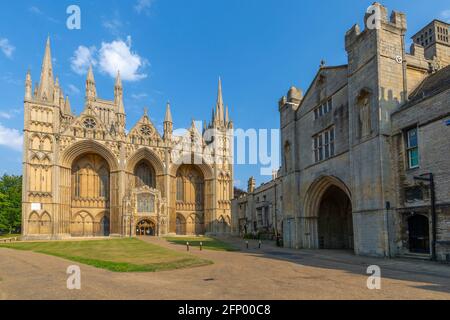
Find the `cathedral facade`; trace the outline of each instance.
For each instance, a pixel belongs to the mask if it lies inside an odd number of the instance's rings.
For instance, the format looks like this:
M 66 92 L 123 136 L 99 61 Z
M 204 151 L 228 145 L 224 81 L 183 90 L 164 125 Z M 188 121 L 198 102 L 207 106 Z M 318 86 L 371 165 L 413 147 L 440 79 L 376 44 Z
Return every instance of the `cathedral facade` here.
M 127 132 L 122 82 L 118 71 L 114 88 L 114 101 L 105 100 L 98 97 L 92 68 L 88 70 L 84 110 L 77 116 L 72 111 L 68 97 L 64 96 L 58 78 L 54 79 L 49 39 L 46 45 L 40 80 L 33 88 L 30 71 L 26 75 L 24 113 L 24 129 L 22 231 L 24 239 L 60 239 L 76 237 L 154 235 L 196 235 L 229 232 L 231 221 L 231 203 L 233 183 L 232 151 L 229 133 L 233 126 L 223 102 L 221 83 L 219 79 L 218 97 L 211 122 L 200 129 L 194 124 L 182 134 L 174 134 L 171 106 L 167 103 L 162 135 L 158 132 L 146 111 L 136 124 Z

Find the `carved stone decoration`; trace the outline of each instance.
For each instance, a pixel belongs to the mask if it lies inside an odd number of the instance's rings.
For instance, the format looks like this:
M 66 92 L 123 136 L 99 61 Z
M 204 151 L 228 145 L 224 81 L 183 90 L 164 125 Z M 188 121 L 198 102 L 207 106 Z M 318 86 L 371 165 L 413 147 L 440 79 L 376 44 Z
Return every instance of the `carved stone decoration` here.
M 190 170 L 184 175 L 183 200 L 177 203 L 176 181 L 179 164 L 171 156 L 175 141 L 180 141 L 173 137 L 173 121 L 168 103 L 162 130 L 158 130 L 146 111 L 130 130 L 126 130 L 126 107 L 123 102 L 123 88 L 119 73 L 116 78 L 114 89 L 114 100 L 104 99 L 97 94 L 93 69 L 87 73 L 85 102 L 80 113 L 75 112 L 53 75 L 49 41 L 47 41 L 40 81 L 33 92 L 31 73 L 27 74 L 25 87 L 23 144 L 24 148 L 22 219 L 23 238 L 36 239 L 61 239 L 81 237 L 135 236 L 138 229 L 146 235 L 159 235 L 176 234 L 177 214 L 184 214 L 186 230 L 191 234 L 203 234 L 215 231 L 215 223 L 218 214 L 231 213 L 231 208 L 222 194 L 232 186 L 232 167 L 229 162 L 206 163 L 200 160 L 196 170 Z M 223 146 L 218 146 L 217 157 L 221 159 L 232 158 L 232 150 L 228 147 L 227 132 L 232 126 L 228 111 L 224 109 L 221 86 L 219 82 L 217 107 L 210 124 L 203 127 L 216 130 L 219 142 L 224 140 Z M 189 164 L 200 159 L 206 146 L 202 133 L 194 124 L 187 131 Z M 223 170 L 227 177 L 219 189 L 215 170 Z M 220 201 L 214 195 L 220 192 L 222 196 Z M 36 210 L 37 204 L 43 211 Z M 48 215 L 41 216 L 45 210 Z
M 168 220 L 166 209 L 167 206 L 165 198 L 162 198 L 160 190 L 148 187 L 146 184 L 144 186 L 133 189 L 131 193 L 131 197 L 124 200 L 127 213 L 131 214 L 132 218 L 129 223 L 135 224 L 127 227 L 132 230 L 132 235 L 146 235 L 150 234 L 158 236 L 168 233 L 167 227 L 167 223 L 161 223 Z M 155 228 L 149 233 L 139 234 L 140 230 L 138 230 L 140 226 L 144 226 L 146 228 Z M 148 222 L 146 224 L 142 221 Z
M 357 99 L 358 116 L 359 132 L 359 137 L 362 138 L 366 137 L 370 135 L 372 130 L 371 125 L 371 105 L 370 101 L 371 96 L 368 90 L 362 90 L 360 94 Z

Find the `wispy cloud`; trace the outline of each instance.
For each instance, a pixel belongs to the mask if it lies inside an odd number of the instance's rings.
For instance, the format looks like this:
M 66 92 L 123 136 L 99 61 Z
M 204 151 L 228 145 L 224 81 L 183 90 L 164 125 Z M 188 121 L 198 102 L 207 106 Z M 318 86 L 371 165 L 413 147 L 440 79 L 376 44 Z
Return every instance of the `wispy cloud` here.
M 13 129 L 5 127 L 1 124 L 0 125 L 0 145 L 2 145 L 13 150 L 18 151 L 22 151 L 23 136 L 22 135 L 17 129 Z
M 122 20 L 118 11 L 116 11 L 111 15 L 106 17 L 102 17 L 102 26 L 113 35 L 117 36 L 121 35 L 121 30 L 123 26 L 123 24 Z
M 39 8 L 35 6 L 32 6 L 28 8 L 29 11 L 34 14 L 38 15 L 42 15 L 43 13 Z
M 12 109 L 8 111 L 0 111 L 0 118 L 8 120 L 13 118 L 18 114 L 22 111 L 21 110 L 17 108 L 16 109 Z
M 7 72 L 0 76 L 0 80 L 8 84 L 15 85 L 23 85 L 24 81 L 20 79 L 20 80 L 15 77 L 11 72 Z
M 28 8 L 28 11 L 34 15 L 43 17 L 49 21 L 55 23 L 59 23 L 59 20 L 56 19 L 52 17 L 45 14 L 39 7 L 35 6 L 32 6 Z
M 442 19 L 443 19 L 447 22 L 450 23 L 450 9 L 449 9 L 442 11 L 440 15 Z
M 95 47 L 88 47 L 80 45 L 75 51 L 71 59 L 71 69 L 76 73 L 80 75 L 86 74 L 90 65 L 96 66 L 97 62 L 95 58 L 96 52 L 97 51 Z
M 11 59 L 13 54 L 15 50 L 15 48 L 10 42 L 7 38 L 0 38 L 0 49 L 6 57 Z
M 71 94 L 76 95 L 80 94 L 80 89 L 74 85 L 73 84 L 69 84 L 68 87 L 68 93 Z
M 150 10 L 154 1 L 155 0 L 137 0 L 136 4 L 134 6 L 134 10 L 139 14 L 143 13 L 147 15 L 151 14 L 150 13 Z
M 148 94 L 144 93 L 140 93 L 136 94 L 132 94 L 131 97 L 136 100 L 140 100 L 148 97 Z

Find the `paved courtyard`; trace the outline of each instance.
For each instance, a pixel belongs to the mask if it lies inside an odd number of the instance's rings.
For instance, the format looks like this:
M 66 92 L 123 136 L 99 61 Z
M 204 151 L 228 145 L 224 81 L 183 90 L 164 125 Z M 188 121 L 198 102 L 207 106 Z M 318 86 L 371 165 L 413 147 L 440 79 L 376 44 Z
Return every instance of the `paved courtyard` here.
M 191 253 L 214 261 L 214 265 L 154 273 L 116 273 L 81 264 L 81 290 L 67 290 L 66 285 L 67 276 L 66 271 L 67 267 L 76 263 L 59 258 L 31 252 L 6 249 L 0 249 L 0 299 L 240 299 L 430 299 L 450 299 L 450 266 L 423 261 L 380 259 L 354 256 L 350 252 L 336 251 L 301 251 L 277 248 L 270 243 L 264 243 L 260 250 L 256 241 L 251 241 L 247 251 L 243 240 L 232 238 L 226 240 L 242 248 L 241 252 L 201 251 L 197 248 L 192 248 Z M 382 275 L 381 290 L 369 290 L 366 285 L 368 276 L 365 271 L 369 265 L 380 265 Z M 175 250 L 185 251 L 185 247 L 167 243 L 164 239 L 150 238 L 142 239 Z

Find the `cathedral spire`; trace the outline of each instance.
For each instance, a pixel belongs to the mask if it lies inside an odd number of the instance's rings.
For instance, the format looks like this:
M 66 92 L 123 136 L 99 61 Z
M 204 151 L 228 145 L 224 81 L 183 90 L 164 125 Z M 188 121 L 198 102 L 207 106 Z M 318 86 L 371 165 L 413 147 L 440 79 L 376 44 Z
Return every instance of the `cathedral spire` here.
M 122 83 L 120 74 L 120 70 L 118 70 L 117 73 L 115 83 L 115 87 L 119 87 L 122 88 Z
M 61 90 L 58 77 L 57 76 L 55 82 L 53 92 L 54 101 L 53 99 L 55 105 L 59 105 L 60 101 L 60 96 Z
M 70 104 L 69 98 L 67 95 L 66 97 L 64 109 L 64 113 L 68 115 L 72 115 L 71 105 Z
M 221 124 L 223 124 L 224 110 L 224 106 L 222 92 L 222 84 L 220 76 L 219 78 L 218 89 L 218 93 L 216 107 L 216 114 L 215 116 L 217 121 Z
M 164 130 L 164 139 L 167 140 L 171 140 L 173 131 L 173 122 L 171 113 L 170 102 L 167 102 L 166 109 L 165 119 L 163 124 Z
M 172 117 L 171 113 L 170 102 L 167 102 L 166 109 L 165 119 L 164 122 L 168 122 L 173 123 Z
M 53 88 L 54 86 L 52 62 L 50 43 L 50 38 L 48 36 L 44 56 L 42 66 L 40 80 L 40 85 L 38 91 L 38 97 L 43 100 L 49 101 L 53 101 Z
M 229 122 L 229 111 L 228 106 L 226 106 L 225 115 L 225 124 L 227 125 Z
M 87 76 L 86 85 L 86 99 L 89 100 L 95 99 L 97 96 L 95 82 L 94 76 L 92 68 L 92 65 L 90 65 Z
M 25 99 L 28 99 L 26 100 L 32 99 L 32 83 L 31 74 L 29 70 L 27 72 L 25 84 Z
M 115 103 L 118 107 L 118 113 L 123 114 L 125 114 L 124 106 L 123 101 L 123 89 L 120 75 L 120 71 L 118 71 L 117 74 L 115 82 L 114 95 Z

